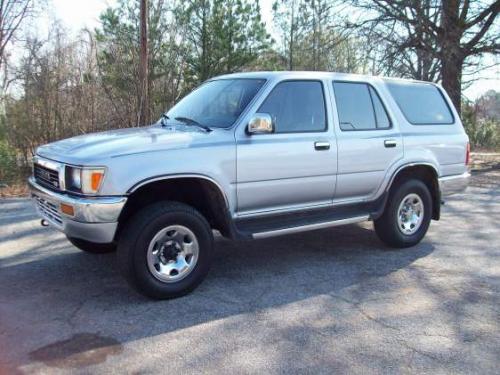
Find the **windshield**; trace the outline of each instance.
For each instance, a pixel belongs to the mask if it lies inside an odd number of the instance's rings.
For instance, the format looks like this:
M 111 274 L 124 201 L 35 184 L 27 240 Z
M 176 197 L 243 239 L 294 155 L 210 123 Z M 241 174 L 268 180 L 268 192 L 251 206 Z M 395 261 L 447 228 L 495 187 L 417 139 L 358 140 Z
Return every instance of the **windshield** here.
M 187 118 L 195 121 L 205 126 L 212 127 L 226 128 L 232 125 L 254 97 L 264 83 L 265 79 L 222 79 L 206 82 L 186 96 L 167 112 L 169 119 L 182 118 Z

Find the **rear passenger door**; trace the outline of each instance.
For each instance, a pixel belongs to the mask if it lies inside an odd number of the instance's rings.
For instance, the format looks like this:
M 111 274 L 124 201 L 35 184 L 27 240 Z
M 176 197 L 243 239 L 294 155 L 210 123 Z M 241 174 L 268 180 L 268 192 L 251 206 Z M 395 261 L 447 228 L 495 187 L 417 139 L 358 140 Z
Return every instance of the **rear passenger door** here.
M 334 81 L 332 85 L 337 113 L 336 127 L 338 143 L 338 166 L 337 185 L 334 201 L 373 199 L 390 166 L 403 157 L 403 147 L 401 135 L 398 128 L 391 119 L 381 96 L 373 86 L 364 82 L 356 82 Z
M 274 134 L 248 134 L 242 128 L 237 134 L 237 188 L 238 214 L 242 215 L 269 211 L 290 209 L 331 203 L 334 194 L 337 163 L 337 153 L 333 129 L 329 125 L 324 82 L 316 80 L 286 80 L 276 84 L 258 107 L 255 112 L 268 114 L 272 117 L 275 128 Z

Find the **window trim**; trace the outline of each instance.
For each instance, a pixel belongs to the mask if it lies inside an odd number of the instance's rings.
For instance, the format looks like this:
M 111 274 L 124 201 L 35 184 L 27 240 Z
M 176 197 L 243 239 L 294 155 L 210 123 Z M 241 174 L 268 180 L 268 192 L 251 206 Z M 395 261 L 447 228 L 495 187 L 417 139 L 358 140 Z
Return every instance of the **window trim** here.
M 321 130 L 299 131 L 277 132 L 270 133 L 261 135 L 265 135 L 286 134 L 294 134 L 317 133 L 324 133 L 329 131 L 329 126 L 327 105 L 325 91 L 324 81 L 320 79 L 315 79 L 299 78 L 297 79 L 294 78 L 290 79 L 286 79 L 278 81 L 272 88 L 267 95 L 262 101 L 257 109 L 255 113 L 261 113 L 260 109 L 268 98 L 271 95 L 278 85 L 289 82 L 316 82 L 320 83 L 323 99 L 323 105 L 325 117 L 325 128 Z M 266 111 L 262 113 L 267 113 Z
M 371 100 L 374 112 L 374 115 L 376 123 L 376 128 L 374 129 L 384 130 L 391 129 L 392 127 L 392 123 L 391 118 L 390 118 L 386 108 L 385 107 L 380 96 L 373 86 L 369 85 L 369 93 Z M 389 122 L 389 126 L 385 127 L 381 127 L 377 126 L 379 125 L 377 113 L 374 102 L 372 91 L 374 92 L 378 99 L 381 105 L 383 110 L 386 115 Z
M 237 78 L 228 76 L 228 77 L 217 76 L 208 79 L 204 81 L 197 86 L 193 89 L 189 91 L 181 98 L 176 101 L 173 106 L 169 108 L 167 112 L 169 111 L 183 99 L 187 96 L 201 88 L 205 84 L 216 81 L 233 80 L 260 80 L 264 81 L 263 83 L 252 99 L 245 108 L 230 126 L 224 127 L 213 127 L 219 130 L 231 130 L 235 128 L 239 124 L 241 119 L 243 119 L 247 112 L 251 109 L 253 105 L 258 99 L 263 90 L 268 84 L 270 82 L 268 78 L 260 77 L 245 77 Z
M 389 93 L 393 99 L 401 113 L 402 113 L 406 121 L 410 124 L 414 126 L 433 126 L 452 125 L 456 124 L 456 118 L 452 109 L 449 104 L 447 99 L 444 94 L 442 89 L 437 85 L 433 83 L 429 82 L 408 82 L 418 85 L 423 85 L 421 86 L 427 85 L 435 88 L 442 98 L 451 117 L 452 121 L 450 122 L 436 122 L 432 123 L 424 122 L 414 122 L 410 121 L 406 114 L 401 107 L 398 101 L 394 95 L 389 87 L 391 83 L 398 83 L 396 82 L 390 82 L 390 81 L 386 83 Z
M 331 80 L 332 88 L 335 101 L 336 110 L 339 123 L 339 127 L 340 131 L 350 132 L 355 131 L 380 131 L 389 130 L 393 128 L 394 123 L 392 117 L 385 104 L 383 98 L 379 93 L 377 89 L 370 83 L 366 81 L 359 81 L 337 80 Z M 373 111 L 375 120 L 376 127 L 372 129 L 342 129 L 340 122 L 340 118 L 338 108 L 339 103 L 336 96 L 334 84 L 336 83 L 359 84 L 365 84 L 368 88 L 368 92 L 372 106 Z M 385 112 L 388 118 L 389 122 L 389 127 L 379 128 L 377 121 L 377 117 L 373 100 L 372 95 L 369 88 L 373 89 L 378 97 Z

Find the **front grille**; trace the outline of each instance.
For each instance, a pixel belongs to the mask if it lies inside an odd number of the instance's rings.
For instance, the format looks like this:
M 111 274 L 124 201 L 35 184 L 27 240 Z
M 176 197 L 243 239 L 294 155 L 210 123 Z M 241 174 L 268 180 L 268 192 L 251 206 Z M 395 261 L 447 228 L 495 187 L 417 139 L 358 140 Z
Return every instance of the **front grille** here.
M 60 214 L 58 211 L 58 206 L 55 204 L 36 195 L 33 195 L 40 213 L 44 217 L 50 221 L 56 224 L 62 225 L 62 219 Z
M 54 189 L 60 189 L 59 179 L 59 175 L 58 171 L 47 168 L 38 164 L 34 164 L 34 176 L 36 181 L 42 185 L 49 188 Z

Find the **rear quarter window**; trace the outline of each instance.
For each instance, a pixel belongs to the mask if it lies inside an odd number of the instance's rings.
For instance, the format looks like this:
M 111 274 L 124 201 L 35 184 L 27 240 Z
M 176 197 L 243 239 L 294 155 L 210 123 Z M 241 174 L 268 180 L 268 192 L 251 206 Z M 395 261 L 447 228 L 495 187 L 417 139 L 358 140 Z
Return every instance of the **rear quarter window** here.
M 440 90 L 435 86 L 431 84 L 408 82 L 389 82 L 387 85 L 390 92 L 399 107 L 408 121 L 414 125 L 445 125 L 454 123 L 454 118 L 447 103 L 444 98 Z

